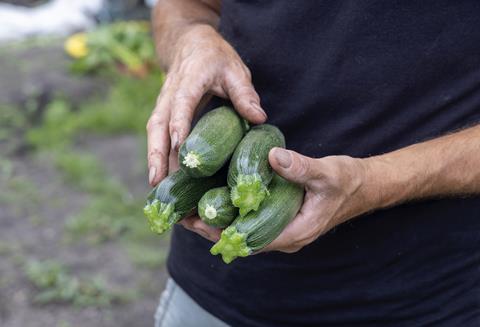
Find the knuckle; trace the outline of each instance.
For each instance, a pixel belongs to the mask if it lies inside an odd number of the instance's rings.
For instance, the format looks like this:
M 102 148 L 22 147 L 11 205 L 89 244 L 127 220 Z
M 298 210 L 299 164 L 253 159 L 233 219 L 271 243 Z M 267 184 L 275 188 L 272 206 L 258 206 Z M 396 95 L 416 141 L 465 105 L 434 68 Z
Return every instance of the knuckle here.
M 146 127 L 147 132 L 150 132 L 152 130 L 154 123 L 152 120 L 153 119 L 149 119 L 147 122 Z
M 294 161 L 294 166 L 293 164 L 292 170 L 295 175 L 301 176 L 308 175 L 310 170 L 310 164 L 308 160 L 305 157 L 301 156 L 296 156 L 297 158 L 298 159 Z
M 188 116 L 184 113 L 178 113 L 170 120 L 169 125 L 169 132 L 173 134 L 174 131 L 181 132 L 186 128 L 185 124 L 187 124 Z
M 174 97 L 174 101 L 176 105 L 183 104 L 189 104 L 193 102 L 194 102 L 196 97 L 194 92 L 190 90 L 182 90 L 180 91 L 175 93 Z
M 157 148 L 155 148 L 149 151 L 147 156 L 150 162 L 153 158 L 159 158 L 163 160 L 167 157 L 166 156 L 164 152 Z
M 178 129 L 180 120 L 177 118 L 172 118 L 172 119 L 169 124 L 169 129 L 170 133 L 174 133 L 172 132 Z
M 150 117 L 147 122 L 146 127 L 147 131 L 149 131 L 156 128 L 162 128 L 163 125 L 167 122 L 165 118 L 157 113 L 158 112 L 154 112 Z
M 233 98 L 244 101 L 249 101 L 252 97 L 253 92 L 252 87 L 251 85 L 242 84 L 238 83 L 240 84 L 235 84 L 228 87 L 227 89 L 227 93 Z

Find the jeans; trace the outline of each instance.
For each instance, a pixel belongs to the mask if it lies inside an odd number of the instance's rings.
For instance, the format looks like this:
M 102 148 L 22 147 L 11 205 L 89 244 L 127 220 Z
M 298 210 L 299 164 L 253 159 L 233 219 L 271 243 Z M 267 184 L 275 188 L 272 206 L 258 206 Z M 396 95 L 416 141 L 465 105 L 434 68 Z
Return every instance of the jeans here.
M 165 289 L 160 298 L 160 302 L 155 315 L 155 327 L 228 327 L 228 325 L 211 314 L 202 308 L 188 295 L 177 285 L 173 279 L 169 278 Z

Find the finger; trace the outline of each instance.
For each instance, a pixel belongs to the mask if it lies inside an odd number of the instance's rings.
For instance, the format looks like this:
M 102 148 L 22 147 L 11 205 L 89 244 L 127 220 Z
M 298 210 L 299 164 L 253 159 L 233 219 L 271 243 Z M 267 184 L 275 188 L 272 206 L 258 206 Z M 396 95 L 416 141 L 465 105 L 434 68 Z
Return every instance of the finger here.
M 244 118 L 253 123 L 257 124 L 265 122 L 267 118 L 265 111 L 261 108 L 259 96 L 252 85 L 250 76 L 247 73 L 240 69 L 236 69 L 227 72 L 225 76 L 224 87 L 225 91 L 232 102 L 235 108 Z
M 315 176 L 314 169 L 315 160 L 297 153 L 297 152 L 276 147 L 269 151 L 269 162 L 272 168 L 280 175 L 290 181 L 301 184 L 305 184 Z
M 326 223 L 318 216 L 318 203 L 307 195 L 301 209 L 297 215 L 287 226 L 277 238 L 264 248 L 261 252 L 277 250 L 278 251 L 286 252 L 290 253 L 295 252 L 316 239 L 322 232 Z
M 171 148 L 178 151 L 179 146 L 186 138 L 190 130 L 192 120 L 196 109 L 207 90 L 209 84 L 200 80 L 195 76 L 190 76 L 190 75 L 181 81 L 178 85 L 172 102 L 171 115 L 169 126 L 169 130 L 171 138 Z
M 148 157 L 149 181 L 150 185 L 154 186 L 165 177 L 168 171 L 168 159 L 170 143 L 168 128 L 168 124 L 170 116 L 166 99 L 161 95 L 153 112 L 147 124 L 147 135 Z
M 286 252 L 295 252 L 300 245 L 295 241 L 298 234 L 302 232 L 302 226 L 301 221 L 305 219 L 303 214 L 299 213 L 294 219 L 282 232 L 278 237 L 259 252 L 279 251 Z
M 194 228 L 199 231 L 201 231 L 207 236 L 203 236 L 205 237 L 213 242 L 219 241 L 221 233 L 221 229 L 210 226 L 206 224 L 199 218 L 194 222 Z
M 178 170 L 179 169 L 178 152 L 173 149 L 170 149 L 170 151 L 168 161 L 168 172 L 169 174 Z
M 198 234 L 203 237 L 213 242 L 217 242 L 220 238 L 221 230 L 207 225 L 197 216 L 191 216 L 193 217 L 188 217 L 181 220 L 180 224 L 187 229 Z
M 185 228 L 193 232 L 194 232 L 194 228 L 193 225 L 194 221 L 199 217 L 194 216 L 190 216 L 192 217 L 186 217 L 179 221 L 179 224 L 183 226 Z

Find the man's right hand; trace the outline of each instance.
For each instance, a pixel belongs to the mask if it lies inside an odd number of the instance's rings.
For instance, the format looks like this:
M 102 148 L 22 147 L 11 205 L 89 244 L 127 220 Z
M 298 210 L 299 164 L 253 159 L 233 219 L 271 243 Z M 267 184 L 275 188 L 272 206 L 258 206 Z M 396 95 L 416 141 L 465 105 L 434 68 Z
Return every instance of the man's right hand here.
M 149 183 L 153 186 L 163 179 L 169 172 L 178 169 L 178 149 L 188 135 L 195 111 L 204 104 L 214 95 L 231 100 L 235 108 L 244 118 L 253 123 L 263 123 L 266 119 L 266 115 L 260 106 L 260 99 L 252 84 L 250 72 L 234 49 L 222 38 L 212 26 L 205 24 L 195 24 L 186 27 L 174 46 L 173 60 L 155 107 L 147 124 L 148 150 Z

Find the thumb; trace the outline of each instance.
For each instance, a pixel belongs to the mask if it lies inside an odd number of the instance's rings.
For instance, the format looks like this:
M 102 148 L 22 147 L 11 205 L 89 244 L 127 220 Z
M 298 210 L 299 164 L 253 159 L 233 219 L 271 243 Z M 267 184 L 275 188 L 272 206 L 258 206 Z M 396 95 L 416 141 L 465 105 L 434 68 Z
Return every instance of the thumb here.
M 273 169 L 281 176 L 290 181 L 301 184 L 306 184 L 313 176 L 313 167 L 314 159 L 302 155 L 296 152 L 276 147 L 269 151 L 269 162 Z

